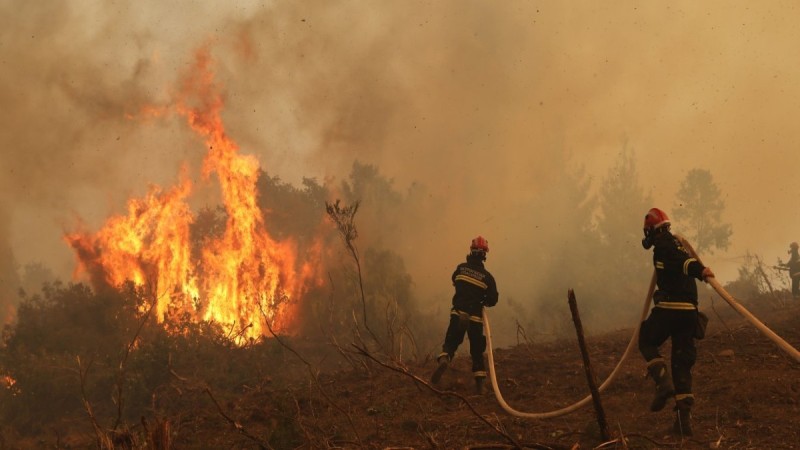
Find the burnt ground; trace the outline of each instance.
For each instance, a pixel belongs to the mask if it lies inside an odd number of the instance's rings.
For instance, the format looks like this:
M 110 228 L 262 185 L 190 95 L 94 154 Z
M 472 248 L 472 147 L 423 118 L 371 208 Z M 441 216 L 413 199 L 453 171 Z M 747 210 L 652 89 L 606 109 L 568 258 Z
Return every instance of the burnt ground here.
M 624 436 L 628 448 L 730 448 L 753 449 L 800 448 L 800 366 L 719 299 L 705 310 L 711 318 L 707 337 L 698 343 L 698 359 L 694 372 L 695 380 L 694 437 L 683 441 L 667 432 L 673 421 L 671 406 L 656 414 L 647 410 L 653 387 L 638 351 L 626 362 L 616 382 L 601 396 L 613 440 Z M 331 434 L 315 445 L 380 448 L 502 448 L 510 442 L 475 415 L 460 397 L 435 393 L 404 374 L 370 362 L 367 369 L 350 370 L 321 376 L 321 386 L 342 411 L 319 399 L 316 411 L 297 406 L 308 435 Z M 562 408 L 588 394 L 587 382 L 576 340 L 541 344 L 524 344 L 494 351 L 499 387 L 506 401 L 518 411 L 539 412 Z M 524 446 L 535 448 L 594 448 L 602 444 L 592 405 L 565 416 L 544 420 L 517 419 L 503 412 L 490 389 L 483 395 L 474 395 L 471 368 L 464 347 L 443 379 L 440 388 L 461 395 L 481 415 Z M 800 347 L 800 305 L 790 304 L 783 307 L 765 302 L 746 306 L 773 330 L 796 347 Z M 613 368 L 628 343 L 632 330 L 624 330 L 587 338 L 593 367 L 603 379 Z M 433 360 L 401 367 L 427 381 L 435 365 Z M 347 413 L 358 431 L 358 439 L 348 428 Z M 620 441 L 606 448 L 625 448 Z M 310 389 L 305 392 L 318 397 L 320 391 Z
M 694 410 L 694 437 L 683 440 L 667 432 L 673 421 L 671 405 L 656 414 L 647 411 L 653 386 L 638 351 L 625 363 L 617 381 L 601 395 L 613 442 L 603 443 L 591 404 L 571 414 L 551 419 L 533 420 L 514 418 L 501 409 L 490 388 L 482 395 L 475 395 L 466 348 L 462 347 L 439 387 L 444 393 L 437 393 L 408 375 L 427 381 L 435 365 L 430 356 L 417 363 L 386 362 L 396 371 L 357 355 L 350 346 L 330 347 L 328 360 L 350 361 L 346 367 L 324 371 L 291 362 L 299 360 L 291 354 L 276 368 L 276 374 L 291 375 L 287 380 L 268 378 L 241 385 L 235 393 L 207 392 L 185 380 L 176 379 L 175 395 L 195 397 L 189 409 L 169 417 L 150 418 L 150 437 L 157 419 L 169 425 L 170 446 L 151 443 L 147 448 L 416 448 L 469 449 L 512 448 L 505 433 L 526 448 L 687 448 L 761 449 L 800 448 L 800 366 L 719 299 L 705 307 L 710 319 L 707 337 L 698 343 L 698 360 L 694 370 L 696 404 Z M 544 343 L 527 343 L 494 351 L 498 380 L 503 397 L 515 409 L 527 412 L 542 412 L 561 408 L 589 394 L 576 339 Z M 743 304 L 766 324 L 795 347 L 800 347 L 800 303 L 780 305 L 773 301 Z M 632 328 L 586 337 L 594 368 L 601 381 L 610 372 L 627 345 Z M 58 445 L 79 448 L 93 445 L 91 427 L 84 432 L 60 437 Z M 144 428 L 136 425 L 131 428 L 139 447 L 145 446 Z M 86 417 L 73 419 L 86 424 Z M 32 446 L 44 446 L 45 439 Z
M 658 413 L 649 412 L 648 407 L 653 387 L 637 350 L 625 364 L 617 380 L 601 397 L 613 438 L 626 437 L 628 448 L 800 448 L 800 365 L 792 360 L 718 298 L 713 308 L 704 309 L 711 318 L 706 339 L 698 342 L 698 360 L 694 369 L 696 404 L 694 410 L 694 437 L 684 441 L 667 432 L 673 421 L 671 406 Z M 408 376 L 380 367 L 372 367 L 372 376 L 342 373 L 328 380 L 330 392 L 347 404 L 362 431 L 359 437 L 372 447 L 455 448 L 490 446 L 510 443 L 469 410 L 459 398 L 434 394 L 426 388 L 417 386 Z M 495 351 L 495 360 L 500 390 L 508 403 L 518 411 L 539 412 L 559 409 L 588 394 L 586 377 L 576 340 L 537 345 L 525 344 Z M 466 349 L 461 349 L 451 369 L 443 378 L 441 388 L 463 395 L 480 414 L 503 429 L 521 444 L 538 444 L 555 448 L 592 448 L 603 444 L 591 405 L 566 416 L 544 420 L 516 419 L 503 411 L 491 391 L 479 396 L 472 394 L 473 382 Z M 796 347 L 800 347 L 800 305 L 789 304 L 784 307 L 763 303 L 746 306 L 778 334 Z M 603 379 L 612 370 L 628 343 L 632 330 L 621 330 L 596 337 L 586 337 L 594 370 Z M 434 367 L 434 361 L 408 367 L 408 371 L 426 380 Z M 608 448 L 623 448 L 620 442 Z M 668 355 L 668 343 L 663 350 Z

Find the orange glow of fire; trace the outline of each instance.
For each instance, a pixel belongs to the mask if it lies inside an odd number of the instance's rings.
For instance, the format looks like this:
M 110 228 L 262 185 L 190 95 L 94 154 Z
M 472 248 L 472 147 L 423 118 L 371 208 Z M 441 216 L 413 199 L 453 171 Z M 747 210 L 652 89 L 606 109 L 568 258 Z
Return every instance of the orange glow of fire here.
M 190 232 L 193 216 L 186 201 L 193 191 L 187 168 L 182 170 L 180 183 L 168 190 L 153 185 L 145 198 L 128 200 L 127 215 L 111 217 L 97 233 L 79 232 L 68 234 L 64 237 L 76 252 L 79 261 L 78 272 L 102 277 L 104 282 L 114 285 L 130 280 L 139 285 L 150 286 L 156 295 L 154 310 L 159 321 L 187 313 L 195 320 L 214 321 L 240 331 L 243 338 L 268 334 L 265 321 L 269 320 L 274 331 L 288 331 L 296 320 L 296 301 L 314 281 L 317 271 L 312 263 L 313 255 L 299 265 L 296 246 L 292 240 L 276 241 L 267 232 L 261 211 L 258 207 L 256 183 L 260 166 L 253 156 L 240 154 L 237 144 L 227 135 L 220 115 L 224 104 L 214 81 L 209 51 L 200 50 L 192 71 L 184 80 L 171 111 L 185 117 L 192 130 L 204 140 L 208 150 L 203 163 L 203 175 L 206 179 L 216 173 L 228 219 L 222 236 L 205 240 L 200 256 L 192 258 Z M 144 114 L 149 115 L 162 109 L 150 107 Z
M 16 380 L 10 376 L 6 375 L 3 375 L 5 376 L 0 377 L 0 385 L 8 389 L 10 389 L 16 384 Z

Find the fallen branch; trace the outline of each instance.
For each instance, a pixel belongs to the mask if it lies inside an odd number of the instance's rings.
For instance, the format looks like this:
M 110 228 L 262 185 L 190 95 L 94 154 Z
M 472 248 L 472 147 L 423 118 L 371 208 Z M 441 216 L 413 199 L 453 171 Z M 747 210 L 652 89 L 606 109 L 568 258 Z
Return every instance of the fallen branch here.
M 439 396 L 448 397 L 454 397 L 458 399 L 477 417 L 497 433 L 506 439 L 516 448 L 521 449 L 523 448 L 515 439 L 505 432 L 499 427 L 493 424 L 478 412 L 470 402 L 463 396 L 455 392 L 449 391 L 443 391 L 434 387 L 427 382 L 402 367 L 390 365 L 379 360 L 371 354 L 368 350 L 355 344 L 351 344 L 360 354 L 368 358 L 378 364 L 386 368 L 412 378 L 416 383 L 421 384 Z
M 189 385 L 188 388 L 190 390 L 201 391 L 209 396 L 216 407 L 220 415 L 239 433 L 256 443 L 260 449 L 272 449 L 269 443 L 249 433 L 243 426 L 228 415 L 216 399 L 213 394 L 209 386 L 203 381 L 192 380 L 186 377 L 179 375 L 172 367 L 170 354 L 168 361 L 168 369 L 170 374 L 180 381 Z
M 563 450 L 579 448 L 580 447 L 570 446 L 555 445 L 555 446 L 536 443 L 524 443 L 521 448 L 540 450 Z M 478 444 L 465 447 L 465 450 L 503 450 L 517 448 L 511 445 L 497 443 L 499 444 Z
M 643 439 L 653 444 L 658 448 L 668 448 L 679 447 L 683 445 L 680 443 L 667 443 L 655 440 L 645 435 L 638 433 L 629 433 L 626 435 L 629 439 L 631 437 L 635 437 Z
M 228 416 L 214 396 L 209 387 L 206 386 L 203 390 L 209 397 L 215 405 L 220 415 L 233 426 L 236 431 L 254 442 L 262 449 L 272 449 L 272 447 L 266 442 L 251 434 L 238 422 Z

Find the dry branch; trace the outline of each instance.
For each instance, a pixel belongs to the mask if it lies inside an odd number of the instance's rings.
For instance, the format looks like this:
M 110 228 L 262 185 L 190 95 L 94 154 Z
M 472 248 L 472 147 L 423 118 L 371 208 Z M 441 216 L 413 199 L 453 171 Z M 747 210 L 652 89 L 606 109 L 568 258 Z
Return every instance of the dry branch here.
M 523 448 L 514 438 L 505 432 L 499 427 L 493 424 L 478 412 L 470 402 L 463 396 L 455 392 L 449 391 L 443 391 L 434 387 L 427 382 L 402 367 L 390 365 L 379 360 L 369 352 L 366 348 L 360 347 L 355 344 L 350 344 L 362 355 L 382 366 L 388 369 L 402 374 L 411 378 L 417 383 L 423 385 L 436 394 L 445 397 L 454 397 L 460 400 L 474 415 L 491 428 L 498 434 L 507 440 L 516 448 Z
M 77 360 L 79 373 L 82 402 L 92 425 L 97 439 L 98 448 L 102 450 L 110 450 L 114 448 L 114 446 L 110 438 L 106 432 L 102 430 L 94 414 L 91 404 L 88 400 L 86 395 L 85 386 L 86 376 L 92 364 L 91 359 L 85 370 L 83 369 L 80 357 L 78 355 Z
M 143 415 L 141 421 L 147 441 L 147 448 L 155 450 L 170 450 L 172 447 L 171 429 L 169 420 L 156 419 L 154 427 L 152 429 Z
M 764 266 L 763 262 L 758 254 L 753 256 L 756 262 L 755 267 L 756 272 L 761 276 L 769 291 L 771 295 L 777 302 L 779 306 L 784 307 L 785 305 L 782 299 L 776 294 L 771 282 L 769 278 L 763 268 Z
M 142 317 L 135 333 L 128 345 L 119 364 L 116 383 L 116 395 L 113 399 L 117 405 L 117 417 L 111 430 L 116 430 L 122 421 L 123 399 L 123 387 L 125 379 L 125 369 L 127 361 L 139 337 L 143 328 L 150 316 L 152 311 L 160 298 L 161 296 L 151 295 L 152 299 L 150 306 Z M 149 292 L 153 293 L 152 288 Z
M 583 330 L 576 299 L 573 289 L 569 289 L 568 294 L 568 301 L 572 316 L 577 335 L 578 342 L 582 357 L 586 376 L 593 402 L 602 439 L 605 441 L 610 441 L 610 434 L 601 400 L 600 394 L 598 390 L 596 378 L 593 372 L 586 345 Z
M 213 394 L 209 386 L 203 381 L 193 380 L 182 376 L 175 372 L 171 365 L 171 354 L 168 361 L 169 369 L 169 373 L 177 379 L 189 385 L 189 390 L 201 391 L 207 395 L 212 401 L 220 414 L 236 431 L 252 441 L 261 449 L 273 449 L 268 443 L 248 432 L 243 426 L 228 415 L 216 399 Z
M 220 415 L 233 426 L 236 431 L 254 442 L 262 449 L 272 449 L 272 447 L 266 442 L 251 434 L 238 422 L 228 416 L 214 396 L 209 387 L 204 387 L 203 392 L 207 394 L 215 405 Z
M 364 326 L 378 346 L 382 347 L 381 343 L 368 325 L 368 318 L 366 302 L 366 298 L 363 285 L 363 276 L 360 261 L 359 253 L 355 243 L 358 233 L 354 219 L 359 207 L 359 201 L 355 201 L 351 206 L 340 206 L 340 200 L 337 199 L 334 203 L 330 203 L 326 202 L 326 210 L 330 218 L 334 221 L 347 249 L 350 253 L 356 265 L 362 306 L 363 320 Z
M 347 419 L 358 442 L 361 443 L 361 438 L 350 414 L 343 408 L 336 403 L 328 394 L 326 390 L 322 387 L 317 374 L 313 367 L 307 360 L 291 347 L 282 340 L 273 330 L 265 313 L 259 304 L 260 310 L 265 320 L 265 322 L 270 333 L 280 345 L 295 355 L 307 368 L 320 393 L 335 409 L 344 414 Z

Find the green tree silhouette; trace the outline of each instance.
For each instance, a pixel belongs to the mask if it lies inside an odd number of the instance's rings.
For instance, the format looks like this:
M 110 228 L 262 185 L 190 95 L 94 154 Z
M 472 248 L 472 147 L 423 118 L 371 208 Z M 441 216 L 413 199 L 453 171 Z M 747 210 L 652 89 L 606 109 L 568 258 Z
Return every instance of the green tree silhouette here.
M 710 170 L 696 168 L 689 171 L 676 194 L 678 202 L 674 209 L 674 220 L 681 222 L 681 228 L 686 230 L 685 235 L 699 253 L 706 252 L 713 255 L 715 249 L 726 250 L 730 242 L 730 237 L 732 233 L 732 225 L 721 222 L 721 216 L 725 208 L 725 204 L 721 197 L 721 192 L 714 182 Z

